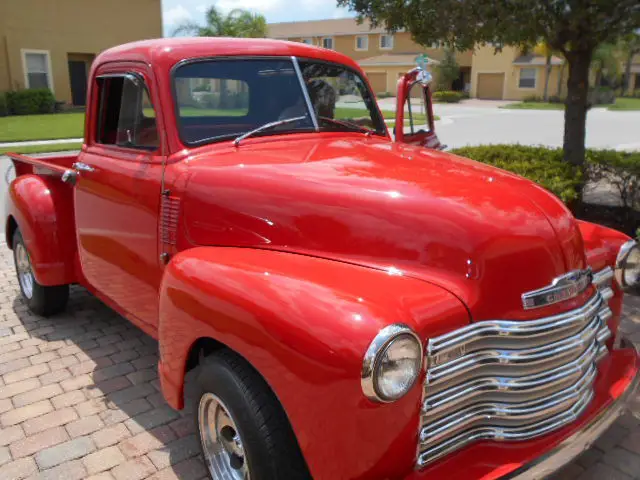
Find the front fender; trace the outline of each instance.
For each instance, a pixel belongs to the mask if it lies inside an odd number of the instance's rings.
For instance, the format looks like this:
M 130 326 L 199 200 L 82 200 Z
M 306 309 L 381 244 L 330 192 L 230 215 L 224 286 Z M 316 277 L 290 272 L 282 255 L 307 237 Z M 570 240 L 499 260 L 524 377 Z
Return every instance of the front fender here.
M 7 213 L 5 229 L 8 245 L 12 247 L 12 221 L 19 228 L 30 255 L 35 278 L 41 285 L 59 285 L 77 282 L 75 272 L 76 242 L 74 226 L 73 191 L 66 185 L 61 183 L 59 179 L 42 175 L 25 174 L 18 177 L 10 184 L 8 192 Z
M 613 229 L 589 222 L 579 220 L 578 224 L 584 243 L 587 262 L 594 272 L 600 271 L 608 266 L 614 269 L 619 248 L 631 238 L 623 233 Z M 607 345 L 612 348 L 618 329 L 622 312 L 623 296 L 623 292 L 615 279 L 611 284 L 614 295 L 609 301 L 609 306 L 614 314 L 608 322 L 609 327 L 612 333 L 612 337 L 607 341 Z
M 422 281 L 354 265 L 296 254 L 242 248 L 200 247 L 177 254 L 168 266 L 161 286 L 159 336 L 161 357 L 160 368 L 164 395 L 174 407 L 182 407 L 182 388 L 187 357 L 191 347 L 200 337 L 213 338 L 239 353 L 261 373 L 284 407 L 313 476 L 317 479 L 368 478 L 399 478 L 412 470 L 416 454 L 422 381 L 399 401 L 389 404 L 372 403 L 362 393 L 360 382 L 363 354 L 378 331 L 389 324 L 401 322 L 411 326 L 422 339 L 469 323 L 468 314 L 461 302 L 445 290 Z

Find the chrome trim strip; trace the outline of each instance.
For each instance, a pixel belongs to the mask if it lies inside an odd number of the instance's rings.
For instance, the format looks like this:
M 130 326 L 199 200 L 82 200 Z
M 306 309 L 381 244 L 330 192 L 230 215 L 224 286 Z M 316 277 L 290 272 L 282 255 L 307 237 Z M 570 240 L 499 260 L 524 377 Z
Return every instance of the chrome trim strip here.
M 527 321 L 497 320 L 491 320 L 474 323 L 443 335 L 429 339 L 427 343 L 427 355 L 434 357 L 442 354 L 447 351 L 459 348 L 463 344 L 489 338 L 502 339 L 514 336 L 530 338 L 552 333 L 556 334 L 566 329 L 574 328 L 582 323 L 587 323 L 593 315 L 603 307 L 603 302 L 600 295 L 596 294 L 589 299 L 586 304 L 579 308 L 568 312 L 540 319 Z
M 607 284 L 613 279 L 614 273 L 613 269 L 609 266 L 608 266 L 603 269 L 593 274 L 593 284 L 597 286 L 600 290 L 601 289 L 608 286 Z
M 293 62 L 294 69 L 299 80 L 300 86 L 303 92 L 303 94 L 315 131 L 319 131 L 319 124 L 317 119 L 315 110 L 312 103 L 298 62 L 297 57 L 291 56 L 292 64 Z
M 553 279 L 551 284 L 535 290 L 521 294 L 521 297 L 524 310 L 539 308 L 561 302 L 575 297 L 584 291 L 592 282 L 592 272 L 590 266 L 583 270 L 574 270 L 557 277 Z
M 450 417 L 445 417 L 423 429 L 420 433 L 420 438 L 423 447 L 436 443 L 453 430 L 463 430 L 477 422 L 489 417 L 496 423 L 511 421 L 515 422 L 530 421 L 541 421 L 556 415 L 586 396 L 597 374 L 596 366 L 592 364 L 586 374 L 573 385 L 541 400 L 537 399 L 519 403 L 489 402 L 472 405 L 458 412 Z
M 598 316 L 594 316 L 589 324 L 581 331 L 577 335 L 568 337 L 555 342 L 529 349 L 509 350 L 485 350 L 463 356 L 439 366 L 431 368 L 427 374 L 426 381 L 426 386 L 430 386 L 444 379 L 450 379 L 486 365 L 503 365 L 509 368 L 519 365 L 533 366 L 553 360 L 561 361 L 566 357 L 571 355 L 580 347 L 584 348 L 594 340 L 602 326 L 602 322 Z
M 635 295 L 640 295 L 640 285 L 637 283 L 633 285 L 627 285 L 625 279 L 624 273 L 628 263 L 628 259 L 633 250 L 639 248 L 639 245 L 637 241 L 632 239 L 626 242 L 621 246 L 616 258 L 615 275 L 616 280 L 619 286 L 627 293 Z
M 569 463 L 586 450 L 626 411 L 629 400 L 633 399 L 640 386 L 640 371 L 636 375 L 627 388 L 609 407 L 602 410 L 585 426 L 580 430 L 564 440 L 555 447 L 532 462 L 508 474 L 502 478 L 514 480 L 529 480 L 533 478 L 545 478 Z M 626 347 L 635 348 L 628 340 L 622 339 Z
M 575 420 L 587 406 L 594 395 L 593 384 L 597 375 L 597 363 L 609 353 L 605 343 L 611 336 L 607 321 L 614 315 L 607 302 L 614 296 L 611 284 L 613 272 L 610 266 L 592 276 L 596 292 L 579 308 L 554 316 L 525 321 L 495 320 L 478 322 L 429 340 L 426 349 L 426 371 L 421 409 L 417 467 L 421 468 L 433 461 L 479 439 L 500 440 L 524 440 L 545 434 Z
M 528 425 L 513 428 L 503 427 L 485 426 L 473 429 L 449 440 L 432 449 L 419 454 L 418 466 L 423 466 L 452 452 L 470 443 L 480 440 L 523 440 L 537 437 L 557 429 L 577 419 L 592 399 L 594 394 L 592 390 L 588 390 L 584 397 L 568 409 L 563 411 L 560 415 Z
M 565 383 L 569 380 L 580 378 L 597 357 L 602 350 L 606 351 L 606 346 L 598 346 L 595 342 L 577 358 L 568 364 L 564 364 L 551 370 L 519 377 L 505 377 L 495 376 L 476 379 L 439 392 L 430 396 L 423 402 L 422 412 L 435 413 L 445 408 L 449 408 L 462 400 L 469 400 L 481 394 L 492 392 L 497 392 L 503 394 L 510 392 L 519 393 L 533 392 L 542 388 L 548 388 Z

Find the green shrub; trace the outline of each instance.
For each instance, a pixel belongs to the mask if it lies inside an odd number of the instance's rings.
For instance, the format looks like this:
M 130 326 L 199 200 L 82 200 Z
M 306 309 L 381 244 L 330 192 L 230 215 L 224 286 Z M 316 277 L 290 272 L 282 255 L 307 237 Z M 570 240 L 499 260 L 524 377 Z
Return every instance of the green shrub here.
M 582 183 L 582 175 L 573 168 L 570 164 L 563 162 L 563 151 L 559 148 L 536 147 L 517 145 L 488 145 L 484 146 L 465 147 L 452 150 L 452 153 L 504 169 L 527 178 L 541 185 L 551 191 L 567 204 L 579 198 L 578 191 Z
M 388 92 L 380 92 L 382 93 L 378 93 L 377 96 L 379 98 L 387 98 L 394 97 L 395 95 L 394 93 Z
M 28 89 L 6 93 L 6 100 L 9 113 L 15 115 L 28 115 L 42 113 L 53 113 L 55 106 L 55 98 L 49 89 Z
M 604 86 L 600 86 L 591 88 L 588 93 L 588 101 L 590 105 L 596 105 L 613 104 L 616 98 L 615 91 L 610 87 Z
M 464 98 L 464 94 L 462 92 L 452 91 L 437 91 L 432 94 L 433 100 L 437 102 L 452 103 L 457 103 Z
M 623 206 L 628 209 L 632 209 L 635 207 L 640 207 L 640 152 L 627 152 L 611 150 L 587 150 L 586 154 L 587 170 L 587 176 L 591 182 L 597 182 L 604 179 L 615 189 L 618 194 Z
M 4 117 L 4 116 L 8 115 L 8 111 L 6 97 L 5 93 L 1 92 L 0 93 L 0 117 Z
M 565 98 L 555 95 L 553 95 L 549 97 L 549 102 L 552 103 L 559 103 L 564 104 L 565 102 Z
M 210 83 L 206 83 L 199 85 L 195 86 L 192 90 L 194 92 L 209 92 L 211 91 L 211 87 Z
M 524 97 L 523 97 L 522 101 L 525 102 L 530 103 L 543 102 L 543 98 L 539 96 L 535 95 L 528 95 Z
M 207 92 L 200 94 L 198 101 L 200 105 L 206 108 L 217 109 L 220 107 L 220 92 Z
M 507 170 L 527 178 L 543 186 L 561 198 L 567 204 L 579 198 L 579 190 L 586 181 L 593 183 L 604 179 L 611 184 L 618 194 L 623 206 L 629 210 L 640 206 L 640 152 L 627 152 L 611 150 L 586 149 L 586 165 L 584 173 L 576 169 L 563 161 L 563 149 L 516 145 L 488 145 L 453 149 L 452 153 Z

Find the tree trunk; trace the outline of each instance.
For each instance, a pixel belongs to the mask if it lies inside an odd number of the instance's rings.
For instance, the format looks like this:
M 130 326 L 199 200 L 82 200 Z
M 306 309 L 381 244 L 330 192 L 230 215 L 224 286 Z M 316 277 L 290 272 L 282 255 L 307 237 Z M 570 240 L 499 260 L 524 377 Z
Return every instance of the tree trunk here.
M 564 160 L 575 166 L 580 167 L 584 166 L 585 158 L 586 118 L 588 106 L 589 69 L 593 50 L 588 50 L 572 52 L 566 56 L 569 67 L 566 104 L 563 149 L 564 147 Z
M 632 93 L 628 91 L 630 85 L 632 60 L 635 53 L 635 50 L 630 49 L 626 63 L 623 84 L 623 89 L 622 94 L 623 96 Z
M 560 70 L 558 77 L 557 90 L 557 95 L 558 97 L 562 97 L 562 89 L 564 77 L 564 73 L 566 61 L 561 65 Z
M 545 80 L 543 97 L 545 102 L 547 102 L 549 98 L 548 91 L 549 82 L 550 78 L 551 70 L 551 55 L 546 56 L 546 62 L 545 71 L 546 75 Z

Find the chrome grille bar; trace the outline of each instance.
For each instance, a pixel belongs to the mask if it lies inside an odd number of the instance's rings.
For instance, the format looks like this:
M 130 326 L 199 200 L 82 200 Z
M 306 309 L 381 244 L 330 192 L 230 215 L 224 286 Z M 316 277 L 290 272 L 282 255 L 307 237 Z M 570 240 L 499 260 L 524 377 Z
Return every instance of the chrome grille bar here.
M 429 340 L 425 349 L 427 370 L 425 379 L 417 464 L 418 469 L 470 443 L 481 439 L 504 440 L 524 440 L 548 433 L 576 419 L 593 398 L 593 383 L 597 375 L 597 362 L 607 354 L 606 340 L 612 335 L 606 322 L 613 316 L 607 301 L 614 295 L 610 285 L 614 271 L 609 267 L 593 275 L 594 295 L 581 307 L 559 315 L 528 321 L 512 321 L 500 320 L 479 322 Z

